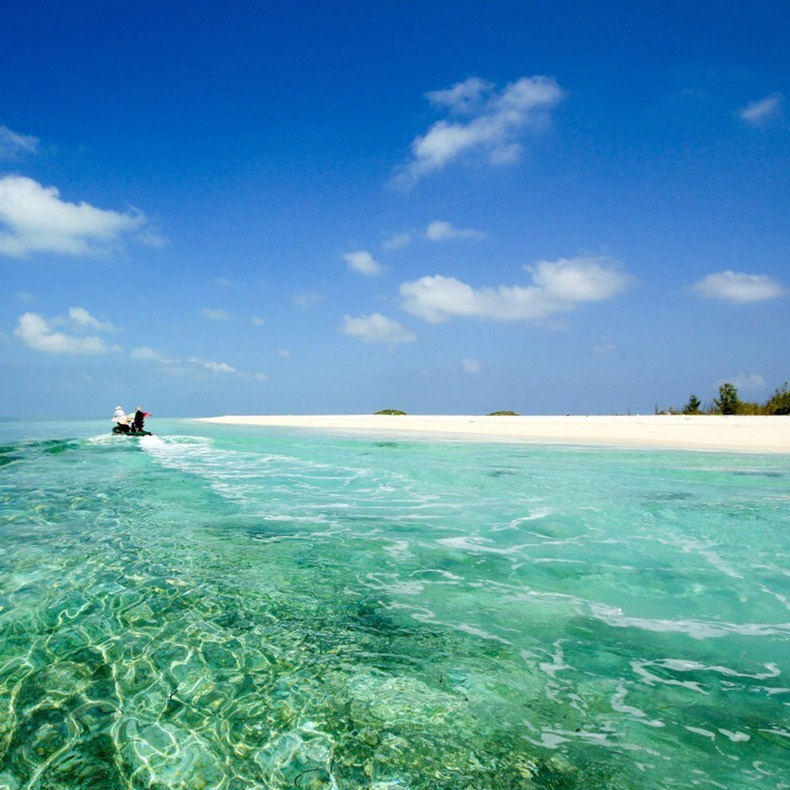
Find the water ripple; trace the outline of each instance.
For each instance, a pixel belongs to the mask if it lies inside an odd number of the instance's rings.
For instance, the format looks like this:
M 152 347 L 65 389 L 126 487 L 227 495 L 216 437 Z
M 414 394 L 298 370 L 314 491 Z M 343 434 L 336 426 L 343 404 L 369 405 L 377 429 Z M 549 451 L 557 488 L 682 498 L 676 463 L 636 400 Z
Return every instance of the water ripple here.
M 432 790 L 439 788 L 780 787 L 790 773 L 790 730 L 787 726 L 790 550 L 786 539 L 790 502 L 781 487 L 788 472 L 753 459 L 742 467 L 730 457 L 588 452 L 554 448 L 383 443 L 236 432 L 227 434 L 6 443 L 0 495 L 0 788 L 356 788 Z

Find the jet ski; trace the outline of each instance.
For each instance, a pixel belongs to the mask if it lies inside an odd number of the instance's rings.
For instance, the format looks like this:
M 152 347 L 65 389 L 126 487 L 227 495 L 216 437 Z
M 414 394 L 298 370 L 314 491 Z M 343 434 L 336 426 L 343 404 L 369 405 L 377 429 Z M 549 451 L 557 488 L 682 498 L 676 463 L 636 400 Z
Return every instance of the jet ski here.
M 144 411 L 138 406 L 133 414 L 127 415 L 120 405 L 117 406 L 111 420 L 115 423 L 112 429 L 112 434 L 132 436 L 147 436 L 152 435 L 151 432 L 144 429 L 144 421 L 146 417 L 150 416 L 150 413 Z
M 133 430 L 128 426 L 115 425 L 110 433 L 119 435 L 134 436 L 140 437 L 153 435 L 152 432 L 145 430 L 141 430 L 137 431 Z

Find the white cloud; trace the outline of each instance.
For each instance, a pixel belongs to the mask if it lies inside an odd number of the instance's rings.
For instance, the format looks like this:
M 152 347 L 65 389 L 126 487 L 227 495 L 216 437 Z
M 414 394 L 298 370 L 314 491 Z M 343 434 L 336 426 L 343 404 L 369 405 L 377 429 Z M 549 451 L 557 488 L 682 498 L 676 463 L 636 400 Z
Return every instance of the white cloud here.
M 40 142 L 36 137 L 18 134 L 14 132 L 4 125 L 0 125 L 0 160 L 14 160 L 19 159 L 22 155 L 30 153 L 36 153 Z
M 763 125 L 781 112 L 783 101 L 783 95 L 776 93 L 768 96 L 760 100 L 753 101 L 737 111 L 737 115 L 740 119 L 749 124 L 755 126 L 759 126 Z
M 314 290 L 307 290 L 294 293 L 292 300 L 297 306 L 304 307 L 309 307 L 324 301 L 326 297 L 322 294 Z
M 31 293 L 27 291 L 21 290 L 16 293 L 16 298 L 23 302 L 30 302 L 35 301 L 36 297 Z
M 167 366 L 166 370 L 185 373 L 190 370 L 184 364 L 189 364 L 214 373 L 227 374 L 232 374 L 242 377 L 249 377 L 260 379 L 265 374 L 250 374 L 227 363 L 208 360 L 194 356 L 184 360 L 168 357 L 165 353 L 146 346 L 134 347 L 131 353 L 132 358 L 145 361 L 157 362 Z
M 409 232 L 403 232 L 389 237 L 382 242 L 382 247 L 387 251 L 400 249 L 409 245 L 412 241 L 412 234 Z
M 196 357 L 192 357 L 187 360 L 190 364 L 191 363 L 213 372 L 230 374 L 239 372 L 236 368 L 226 363 L 206 360 Z
M 400 285 L 403 308 L 429 322 L 437 323 L 456 316 L 474 317 L 505 321 L 542 319 L 554 313 L 571 310 L 581 303 L 599 301 L 611 298 L 623 290 L 630 281 L 617 262 L 597 257 L 579 257 L 554 261 L 540 261 L 533 266 L 523 267 L 532 274 L 533 284 L 529 286 L 504 286 L 476 288 L 454 278 L 440 275 L 428 276 Z
M 616 349 L 616 346 L 612 343 L 604 340 L 600 343 L 592 347 L 593 354 L 601 355 L 610 353 Z
M 79 307 L 71 307 L 69 310 L 69 317 L 71 321 L 80 326 L 100 331 L 117 331 L 116 327 L 109 321 L 101 321 L 90 314 L 85 308 Z
M 784 290 L 778 281 L 767 275 L 747 274 L 728 270 L 723 272 L 708 275 L 693 285 L 692 289 L 702 297 L 742 304 L 768 300 L 780 297 L 784 294 Z
M 254 373 L 252 374 L 252 378 L 258 381 L 266 381 L 268 380 L 268 376 L 264 373 L 258 372 L 259 373 Z
M 251 319 L 251 324 L 257 327 L 262 326 L 266 323 L 265 322 L 261 317 L 255 316 Z
M 33 252 L 52 252 L 71 255 L 97 254 L 107 252 L 123 235 L 143 228 L 147 219 L 141 212 L 134 211 L 124 214 L 94 207 L 84 202 L 77 204 L 62 201 L 56 187 L 46 187 L 27 177 L 10 175 L 0 178 L 0 247 L 0 254 L 22 258 Z
M 238 369 L 224 362 L 206 361 L 202 363 L 203 367 L 211 371 L 223 373 L 236 373 Z
M 464 81 L 457 83 L 448 89 L 427 92 L 425 96 L 433 105 L 445 107 L 456 114 L 475 114 L 480 112 L 486 95 L 491 93 L 496 86 L 492 83 L 473 76 Z
M 453 115 L 463 117 L 452 121 L 441 120 L 433 124 L 424 135 L 416 137 L 411 146 L 412 158 L 400 171 L 395 180 L 397 184 L 407 187 L 412 186 L 423 176 L 443 168 L 461 157 L 468 156 L 497 165 L 512 163 L 519 158 L 521 149 L 520 138 L 526 128 L 539 129 L 545 127 L 548 121 L 548 110 L 562 99 L 563 91 L 554 79 L 543 76 L 521 77 L 496 93 L 494 84 L 472 77 L 445 90 L 428 92 L 425 97 L 434 105 L 446 109 Z
M 468 239 L 471 240 L 480 240 L 485 238 L 485 234 L 481 231 L 473 229 L 460 229 L 453 227 L 451 223 L 443 221 L 436 220 L 429 223 L 426 229 L 425 234 L 426 238 L 431 241 L 460 240 Z
M 231 319 L 232 315 L 222 308 L 202 308 L 200 312 L 206 318 L 213 321 L 226 321 Z
M 282 358 L 286 359 L 291 357 L 291 352 L 285 349 L 282 349 L 278 350 L 277 355 L 281 358 Z
M 70 335 L 54 330 L 51 323 L 37 313 L 28 312 L 19 317 L 19 322 L 13 333 L 18 337 L 29 347 L 35 350 L 49 353 L 80 354 L 103 354 L 116 349 L 110 349 L 101 338 L 94 336 L 78 336 Z
M 394 320 L 390 319 L 379 313 L 374 313 L 366 316 L 353 317 L 346 315 L 341 331 L 345 334 L 358 338 L 367 343 L 406 343 L 416 341 L 416 335 Z
M 132 349 L 131 356 L 133 359 L 149 361 L 156 361 L 166 363 L 176 362 L 168 358 L 164 352 L 159 351 L 147 346 L 140 346 Z
M 478 374 L 482 372 L 482 365 L 478 360 L 474 359 L 466 358 L 462 358 L 461 362 L 462 366 L 467 373 L 474 374 Z
M 385 268 L 373 258 L 369 252 L 364 250 L 347 253 L 342 256 L 352 270 L 368 276 L 375 276 L 384 272 Z
M 157 230 L 151 227 L 147 227 L 139 232 L 136 236 L 136 240 L 148 247 L 159 249 L 169 246 L 169 239 Z
M 717 387 L 725 383 L 730 383 L 740 390 L 761 390 L 765 388 L 766 382 L 762 376 L 753 372 L 752 374 L 740 374 L 736 376 L 721 380 L 717 382 Z

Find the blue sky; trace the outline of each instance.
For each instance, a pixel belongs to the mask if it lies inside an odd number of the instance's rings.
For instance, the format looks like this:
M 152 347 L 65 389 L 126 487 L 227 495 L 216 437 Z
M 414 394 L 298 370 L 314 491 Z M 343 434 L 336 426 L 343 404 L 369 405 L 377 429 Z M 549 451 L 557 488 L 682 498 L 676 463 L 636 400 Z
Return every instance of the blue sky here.
M 527 413 L 649 413 L 656 405 L 682 405 L 692 392 L 708 401 L 723 380 L 735 381 L 743 398 L 762 399 L 790 376 L 790 136 L 790 7 L 784 2 L 493 2 L 111 3 L 34 1 L 5 3 L 0 28 L 0 391 L 2 416 L 110 416 L 116 403 L 174 417 L 235 413 L 344 413 L 395 407 L 414 413 L 483 413 L 502 408 Z

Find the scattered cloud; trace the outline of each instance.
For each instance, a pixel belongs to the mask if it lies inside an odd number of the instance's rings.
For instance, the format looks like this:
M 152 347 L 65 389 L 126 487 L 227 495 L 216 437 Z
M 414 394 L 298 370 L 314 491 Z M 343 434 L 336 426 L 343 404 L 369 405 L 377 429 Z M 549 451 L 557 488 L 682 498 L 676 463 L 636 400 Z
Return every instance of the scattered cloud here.
M 482 365 L 478 360 L 474 359 L 466 358 L 462 358 L 461 363 L 463 368 L 467 373 L 474 374 L 478 374 L 482 372 Z
M 401 249 L 411 244 L 413 239 L 411 232 L 403 232 L 389 237 L 382 242 L 382 248 L 389 251 Z
M 602 342 L 592 347 L 593 353 L 599 355 L 607 354 L 612 352 L 617 348 L 614 344 L 605 340 L 602 341 Z
M 32 179 L 22 176 L 10 175 L 0 178 L 0 254 L 21 258 L 36 252 L 51 252 L 69 255 L 103 254 L 109 251 L 126 234 L 140 230 L 145 226 L 146 218 L 140 211 L 124 213 L 100 209 L 83 202 L 76 204 L 63 201 L 57 188 L 43 186 Z
M 214 279 L 214 285 L 220 288 L 229 288 L 234 287 L 236 283 L 232 280 L 227 278 L 219 277 Z
M 416 340 L 416 335 L 405 328 L 398 322 L 379 313 L 375 313 L 365 316 L 353 317 L 345 315 L 342 333 L 351 336 L 356 337 L 367 343 L 386 343 L 395 344 L 412 342 Z
M 362 274 L 369 276 L 374 276 L 379 275 L 385 271 L 385 267 L 376 261 L 368 251 L 361 250 L 355 252 L 347 253 L 342 256 L 347 263 L 350 269 Z
M 761 274 L 749 274 L 728 270 L 723 272 L 711 274 L 692 285 L 692 290 L 704 298 L 714 299 L 738 304 L 742 304 L 763 301 L 781 297 L 785 292 L 780 283 L 770 276 Z
M 148 247 L 159 249 L 166 247 L 170 244 L 169 239 L 163 235 L 160 231 L 152 227 L 146 227 L 136 235 L 136 240 Z
M 737 116 L 746 123 L 753 126 L 762 126 L 781 113 L 784 97 L 778 93 L 774 93 L 762 99 L 751 102 L 737 111 Z
M 26 312 L 20 317 L 14 333 L 28 347 L 38 351 L 60 354 L 104 354 L 110 351 L 120 350 L 117 346 L 109 347 L 100 337 L 69 334 L 59 331 L 54 328 L 58 324 L 66 323 L 68 319 L 58 318 L 49 321 L 39 314 L 31 312 Z M 74 321 L 76 330 L 90 325 Z M 72 310 L 82 310 L 82 308 L 72 308 Z
M 484 103 L 484 98 L 494 90 L 495 84 L 477 77 L 470 77 L 464 81 L 457 83 L 448 89 L 426 92 L 425 97 L 436 106 L 445 107 L 454 113 L 475 115 L 479 113 Z
M 98 331 L 117 331 L 117 328 L 109 321 L 101 321 L 90 314 L 85 308 L 79 307 L 71 307 L 69 310 L 69 318 L 77 325 Z
M 282 358 L 286 359 L 291 357 L 291 352 L 285 349 L 282 349 L 278 350 L 277 355 L 281 358 Z
M 223 362 L 219 362 L 206 360 L 196 357 L 192 357 L 187 360 L 188 362 L 202 367 L 203 368 L 212 372 L 231 374 L 240 372 L 235 367 Z
M 222 308 L 202 308 L 200 312 L 206 318 L 213 321 L 226 321 L 232 318 L 231 314 Z
M 266 321 L 262 318 L 257 316 L 254 316 L 251 320 L 251 324 L 254 326 L 259 327 L 264 325 Z
M 14 132 L 4 125 L 0 125 L 0 160 L 14 161 L 26 154 L 37 153 L 40 142 L 37 137 L 19 134 Z
M 133 359 L 158 363 L 165 366 L 161 369 L 169 372 L 187 374 L 196 368 L 218 374 L 225 375 L 232 375 L 242 379 L 263 381 L 267 379 L 265 373 L 251 373 L 237 368 L 225 362 L 219 361 L 207 360 L 197 356 L 190 357 L 184 360 L 171 357 L 165 353 L 147 346 L 134 347 L 131 353 Z
M 293 296 L 292 300 L 295 305 L 306 308 L 317 304 L 324 301 L 326 297 L 322 294 L 314 290 L 298 291 Z
M 16 297 L 19 301 L 26 302 L 30 302 L 35 301 L 35 297 L 33 293 L 23 290 L 16 292 Z
M 425 237 L 431 241 L 460 240 L 480 240 L 485 238 L 485 234 L 481 231 L 473 229 L 460 229 L 453 227 L 451 223 L 437 220 L 428 223 L 425 233 Z
M 518 160 L 521 150 L 520 139 L 526 129 L 538 130 L 548 125 L 548 111 L 563 98 L 563 91 L 554 79 L 544 76 L 531 76 L 518 79 L 497 92 L 494 84 L 475 77 L 457 83 L 449 89 L 429 92 L 425 95 L 429 102 L 455 116 L 454 120 L 441 120 L 433 124 L 424 135 L 416 137 L 411 146 L 412 159 L 396 174 L 395 183 L 404 187 L 414 186 L 421 177 L 445 167 L 456 160 L 466 158 L 498 165 L 513 163 Z
M 133 359 L 149 361 L 156 361 L 164 363 L 176 362 L 172 360 L 163 352 L 159 351 L 147 346 L 140 346 L 132 349 L 131 356 Z
M 533 266 L 524 267 L 532 276 L 533 284 L 528 286 L 506 286 L 475 288 L 453 277 L 428 276 L 400 285 L 403 309 L 427 321 L 436 323 L 458 316 L 484 318 L 503 321 L 544 319 L 554 313 L 569 311 L 582 303 L 600 301 L 614 297 L 626 287 L 630 279 L 622 270 L 618 262 L 598 257 L 579 257 L 554 261 L 540 261 Z
M 740 374 L 736 376 L 721 380 L 717 382 L 717 387 L 725 383 L 730 383 L 740 390 L 761 390 L 765 388 L 766 382 L 762 376 L 753 372 L 752 374 Z

